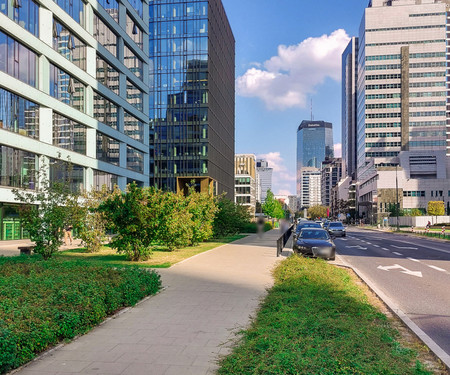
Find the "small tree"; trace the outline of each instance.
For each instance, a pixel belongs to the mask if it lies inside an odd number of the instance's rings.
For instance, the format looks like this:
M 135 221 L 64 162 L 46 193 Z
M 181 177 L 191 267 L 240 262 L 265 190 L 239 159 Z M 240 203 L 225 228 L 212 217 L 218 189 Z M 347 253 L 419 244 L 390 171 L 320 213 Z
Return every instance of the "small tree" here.
M 445 215 L 445 205 L 443 201 L 430 201 L 429 200 L 427 209 L 428 215 L 435 216 L 441 216 Z
M 40 170 L 36 173 L 39 183 L 35 191 L 29 191 L 13 189 L 13 193 L 17 201 L 22 203 L 19 209 L 19 213 L 22 226 L 29 234 L 31 241 L 35 241 L 34 253 L 41 254 L 45 260 L 51 258 L 54 253 L 58 251 L 59 247 L 63 244 L 64 228 L 69 225 L 73 225 L 72 222 L 77 204 L 78 194 L 71 192 L 69 179 L 70 173 L 67 173 L 66 178 L 60 181 L 50 181 L 48 177 L 48 166 L 43 165 Z M 69 162 L 69 171 L 71 166 Z
M 222 195 L 217 199 L 217 206 L 218 210 L 213 223 L 213 231 L 215 239 L 238 233 L 249 223 L 251 218 L 247 207 L 236 204 Z
M 263 213 L 270 217 L 274 218 L 281 219 L 285 217 L 285 214 L 283 208 L 281 204 L 278 200 L 275 199 L 273 192 L 269 189 L 268 188 L 265 201 L 263 205 L 262 204 L 262 209 Z
M 310 207 L 308 210 L 308 214 L 313 220 L 319 218 L 323 218 L 327 217 L 327 207 L 319 205 L 317 205 Z

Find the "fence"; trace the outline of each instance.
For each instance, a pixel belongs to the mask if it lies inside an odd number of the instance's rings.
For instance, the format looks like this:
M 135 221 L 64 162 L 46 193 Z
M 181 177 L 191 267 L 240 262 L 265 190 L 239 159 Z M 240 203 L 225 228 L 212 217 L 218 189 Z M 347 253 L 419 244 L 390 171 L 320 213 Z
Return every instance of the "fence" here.
M 291 225 L 282 235 L 277 241 L 277 257 L 279 257 L 282 251 L 289 239 L 292 233 L 294 225 Z
M 415 231 L 412 233 L 417 234 L 423 236 L 437 238 L 446 239 L 450 241 L 450 233 L 442 233 L 442 231 L 440 230 L 438 231 L 428 231 L 430 232 L 424 231 Z

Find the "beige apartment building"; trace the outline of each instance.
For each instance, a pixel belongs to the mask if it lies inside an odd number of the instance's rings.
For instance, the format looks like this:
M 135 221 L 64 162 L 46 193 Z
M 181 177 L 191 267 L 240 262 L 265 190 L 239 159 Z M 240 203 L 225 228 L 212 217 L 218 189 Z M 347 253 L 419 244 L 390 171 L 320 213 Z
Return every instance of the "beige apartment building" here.
M 242 205 L 247 206 L 252 217 L 255 217 L 256 207 L 256 158 L 254 154 L 235 154 L 235 202 Z

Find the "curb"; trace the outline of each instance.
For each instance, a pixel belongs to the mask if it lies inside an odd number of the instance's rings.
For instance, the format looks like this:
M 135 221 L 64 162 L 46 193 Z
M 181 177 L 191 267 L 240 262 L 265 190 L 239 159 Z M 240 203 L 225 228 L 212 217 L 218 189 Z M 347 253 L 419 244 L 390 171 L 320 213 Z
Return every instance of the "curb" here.
M 450 355 L 445 352 L 440 346 L 409 318 L 398 306 L 375 285 L 371 280 L 355 267 L 346 262 L 342 257 L 337 254 L 337 257 L 342 264 L 346 267 L 353 270 L 360 279 L 377 295 L 398 318 L 416 335 L 418 339 L 422 341 L 446 367 L 449 372 L 450 370 Z

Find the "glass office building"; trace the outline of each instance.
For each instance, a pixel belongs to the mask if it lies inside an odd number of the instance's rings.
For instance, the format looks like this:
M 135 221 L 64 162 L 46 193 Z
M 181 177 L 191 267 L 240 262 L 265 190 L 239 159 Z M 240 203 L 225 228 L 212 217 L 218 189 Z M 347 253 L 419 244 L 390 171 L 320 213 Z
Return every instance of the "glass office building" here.
M 51 181 L 68 175 L 67 160 L 71 161 L 71 189 L 84 190 L 117 184 L 123 189 L 132 180 L 145 187 L 149 182 L 149 155 L 148 106 L 143 105 L 148 99 L 148 50 L 148 13 L 141 0 L 129 1 L 103 0 L 94 2 L 55 0 L 43 4 L 30 0 L 0 0 L 0 240 L 17 239 L 24 236 L 18 218 L 17 206 L 11 188 L 21 188 L 33 191 L 37 186 L 35 172 L 45 165 Z
M 235 41 L 222 4 L 220 0 L 199 1 L 159 0 L 149 0 L 149 52 L 150 98 L 149 102 L 150 132 L 150 144 L 154 146 L 154 160 L 150 161 L 151 184 L 165 190 L 184 191 L 187 184 L 194 180 L 198 191 L 207 191 L 211 189 L 216 193 L 227 192 L 229 198 L 233 200 L 234 192 L 234 103 Z

